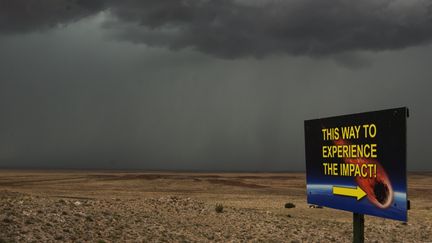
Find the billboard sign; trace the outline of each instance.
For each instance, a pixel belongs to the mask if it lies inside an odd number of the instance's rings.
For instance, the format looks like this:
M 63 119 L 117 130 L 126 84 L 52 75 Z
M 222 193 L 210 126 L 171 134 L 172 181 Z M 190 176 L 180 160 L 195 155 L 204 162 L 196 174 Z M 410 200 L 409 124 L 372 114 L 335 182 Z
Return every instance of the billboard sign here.
M 392 109 L 304 121 L 305 138 L 307 192 L 307 203 L 364 214 L 404 221 L 407 221 L 406 141 L 406 119 L 408 115 L 407 108 Z

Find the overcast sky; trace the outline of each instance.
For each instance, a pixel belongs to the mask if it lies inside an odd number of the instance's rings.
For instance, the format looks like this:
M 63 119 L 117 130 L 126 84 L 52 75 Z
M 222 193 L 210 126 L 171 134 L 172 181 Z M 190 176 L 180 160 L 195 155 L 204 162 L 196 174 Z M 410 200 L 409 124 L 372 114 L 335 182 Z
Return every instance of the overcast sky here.
M 432 44 L 432 2 L 428 0 L 273 0 L 186 0 L 182 1 L 40 0 L 0 0 L 0 167 L 66 168 L 222 170 L 275 171 L 300 170 L 305 169 L 303 121 L 308 119 L 406 106 L 411 109 L 408 124 L 408 168 L 412 170 L 432 170 L 429 154 L 432 118 Z

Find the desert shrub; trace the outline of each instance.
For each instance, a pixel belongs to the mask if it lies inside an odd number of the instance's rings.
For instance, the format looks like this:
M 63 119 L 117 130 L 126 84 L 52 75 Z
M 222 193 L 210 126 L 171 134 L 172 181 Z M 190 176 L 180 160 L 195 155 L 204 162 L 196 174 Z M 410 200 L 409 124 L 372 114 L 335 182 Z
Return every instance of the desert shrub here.
M 107 243 L 103 240 L 98 240 L 98 242 L 96 243 Z
M 64 236 L 62 235 L 57 235 L 53 238 L 56 240 L 64 240 Z
M 5 223 L 9 223 L 7 224 L 12 223 L 13 223 L 13 220 L 10 218 L 4 218 L 3 221 Z
M 222 213 L 223 211 L 223 205 L 219 203 L 217 205 L 216 203 L 215 210 L 217 213 Z
M 295 204 L 289 202 L 285 204 L 285 208 L 295 208 Z

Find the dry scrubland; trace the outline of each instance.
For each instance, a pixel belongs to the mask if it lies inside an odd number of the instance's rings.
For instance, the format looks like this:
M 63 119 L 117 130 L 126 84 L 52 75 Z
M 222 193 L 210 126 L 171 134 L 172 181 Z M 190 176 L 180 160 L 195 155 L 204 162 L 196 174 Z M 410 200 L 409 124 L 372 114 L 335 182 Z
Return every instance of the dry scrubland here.
M 0 242 L 192 242 L 350 242 L 352 234 L 352 213 L 329 209 L 309 208 L 306 203 L 305 190 L 305 175 L 301 173 L 259 174 L 147 173 L 115 172 L 8 171 L 4 170 L 0 172 Z M 367 242 L 432 242 L 432 173 L 415 173 L 409 175 L 409 197 L 412 203 L 408 225 L 395 221 L 366 216 L 365 235 Z M 214 206 L 219 203 L 223 205 L 223 213 L 217 213 Z M 295 208 L 283 208 L 286 202 L 295 203 Z

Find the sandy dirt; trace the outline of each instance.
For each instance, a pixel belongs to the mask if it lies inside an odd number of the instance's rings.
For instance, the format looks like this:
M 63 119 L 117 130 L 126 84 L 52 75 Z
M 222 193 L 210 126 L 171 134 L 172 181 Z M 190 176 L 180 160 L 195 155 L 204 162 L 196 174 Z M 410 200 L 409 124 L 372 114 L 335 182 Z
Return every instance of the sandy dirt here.
M 352 242 L 352 213 L 326 208 L 310 208 L 306 201 L 305 175 L 301 173 L 218 173 L 166 173 L 79 171 L 23 171 L 1 170 L 0 175 L 0 242 L 180 242 Z M 365 237 L 367 242 L 432 242 L 432 173 L 410 173 L 409 178 L 409 197 L 411 204 L 408 223 L 384 219 L 365 215 Z M 223 205 L 223 212 L 216 212 L 215 207 L 218 203 Z M 284 208 L 287 202 L 293 203 L 295 208 Z

